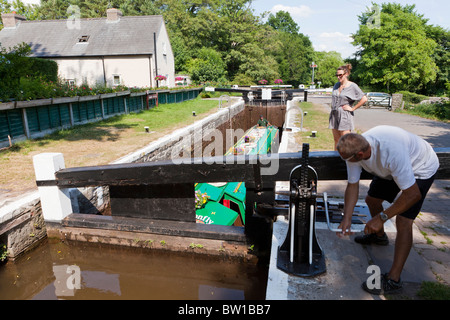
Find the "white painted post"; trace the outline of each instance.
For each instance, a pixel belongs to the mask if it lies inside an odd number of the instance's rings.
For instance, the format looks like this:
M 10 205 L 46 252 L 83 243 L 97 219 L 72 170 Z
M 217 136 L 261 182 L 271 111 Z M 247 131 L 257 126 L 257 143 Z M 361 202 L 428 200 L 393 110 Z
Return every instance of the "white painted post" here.
M 75 126 L 74 125 L 74 121 L 73 110 L 72 103 L 69 103 L 69 112 L 71 127 Z
M 70 198 L 69 189 L 60 189 L 56 186 L 47 186 L 38 188 L 40 194 L 42 211 L 45 221 L 50 221 L 59 222 L 72 213 L 72 208 Z M 33 162 L 35 170 L 36 180 L 55 180 L 55 172 L 65 168 L 64 159 L 62 153 L 42 153 L 33 157 Z
M 125 95 L 124 100 L 125 114 L 128 114 L 129 113 L 128 109 L 126 96 Z
M 26 108 L 23 108 L 22 111 L 22 117 L 24 130 L 25 136 L 29 139 L 31 136 L 28 123 L 26 111 Z

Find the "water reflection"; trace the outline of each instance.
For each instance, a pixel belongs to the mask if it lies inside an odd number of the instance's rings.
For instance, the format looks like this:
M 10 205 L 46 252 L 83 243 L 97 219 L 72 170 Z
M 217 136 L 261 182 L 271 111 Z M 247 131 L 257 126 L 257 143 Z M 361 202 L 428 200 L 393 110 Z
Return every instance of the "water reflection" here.
M 103 245 L 94 245 L 83 243 L 62 243 L 58 241 L 46 241 L 46 243 L 14 262 L 10 262 L 0 267 L 0 299 L 152 299 L 159 300 L 198 299 L 202 300 L 213 299 L 232 299 L 236 300 L 251 299 L 264 299 L 268 271 L 257 266 L 222 258 L 214 258 L 197 255 L 183 255 L 152 250 L 125 248 Z
M 100 271 L 81 271 L 78 266 L 61 265 L 57 266 L 53 266 L 54 277 L 56 278 L 54 282 L 46 287 L 31 299 L 36 300 L 46 300 L 70 297 L 74 297 L 77 290 L 87 290 L 98 291 L 97 295 L 103 293 L 109 296 L 113 296 L 120 297 L 121 295 L 119 276 L 118 274 L 110 274 Z

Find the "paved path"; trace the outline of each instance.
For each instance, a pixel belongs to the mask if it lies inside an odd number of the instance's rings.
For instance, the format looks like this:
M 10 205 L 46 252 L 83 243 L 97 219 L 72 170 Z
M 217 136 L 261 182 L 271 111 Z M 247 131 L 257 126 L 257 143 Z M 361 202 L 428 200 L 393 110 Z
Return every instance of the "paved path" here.
M 448 123 L 426 119 L 416 116 L 389 111 L 384 108 L 361 108 L 355 111 L 355 128 L 364 132 L 371 128 L 382 124 L 400 127 L 408 131 L 416 134 L 420 136 L 430 143 L 434 147 L 450 147 L 450 123 Z
M 370 108 L 361 108 L 355 111 L 355 127 L 356 131 L 364 132 L 373 127 L 380 125 L 388 125 L 397 126 L 414 133 L 420 136 L 430 143 L 434 147 L 450 147 L 450 123 L 448 123 L 426 119 L 416 116 L 389 111 L 385 108 L 375 107 Z M 314 103 L 323 105 L 325 110 L 330 110 L 331 97 L 313 97 L 308 97 L 308 101 Z

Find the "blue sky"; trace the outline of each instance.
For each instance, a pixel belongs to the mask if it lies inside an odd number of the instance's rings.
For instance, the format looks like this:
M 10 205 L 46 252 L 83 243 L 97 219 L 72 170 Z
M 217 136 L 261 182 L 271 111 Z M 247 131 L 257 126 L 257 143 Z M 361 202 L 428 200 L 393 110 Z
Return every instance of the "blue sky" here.
M 382 1 L 370 0 L 257 0 L 253 0 L 251 7 L 253 8 L 256 15 L 266 11 L 274 13 L 281 10 L 289 12 L 291 16 L 299 26 L 301 32 L 310 38 L 316 51 L 336 51 L 340 53 L 344 59 L 352 56 L 356 49 L 351 43 L 350 35 L 358 30 L 359 24 L 357 17 L 368 8 L 372 6 L 372 2 L 380 4 L 390 2 L 399 3 L 403 5 L 410 4 L 415 4 L 417 13 L 424 15 L 429 20 L 428 24 L 439 25 L 450 30 L 450 1 L 446 0 L 420 0 L 412 1 L 398 0 L 394 1 L 386 0 Z

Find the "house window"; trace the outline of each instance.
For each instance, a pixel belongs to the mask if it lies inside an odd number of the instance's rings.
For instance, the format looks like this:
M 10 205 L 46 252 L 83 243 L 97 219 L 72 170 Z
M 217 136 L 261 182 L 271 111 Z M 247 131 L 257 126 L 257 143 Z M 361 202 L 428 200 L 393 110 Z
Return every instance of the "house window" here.
M 120 85 L 121 81 L 121 79 L 120 75 L 113 75 L 113 85 L 116 86 Z
M 87 43 L 89 39 L 90 36 L 88 35 L 83 35 L 79 38 L 78 39 L 78 43 Z
M 66 85 L 68 85 L 70 87 L 74 87 L 75 85 L 75 80 L 73 79 L 66 79 L 65 81 Z

